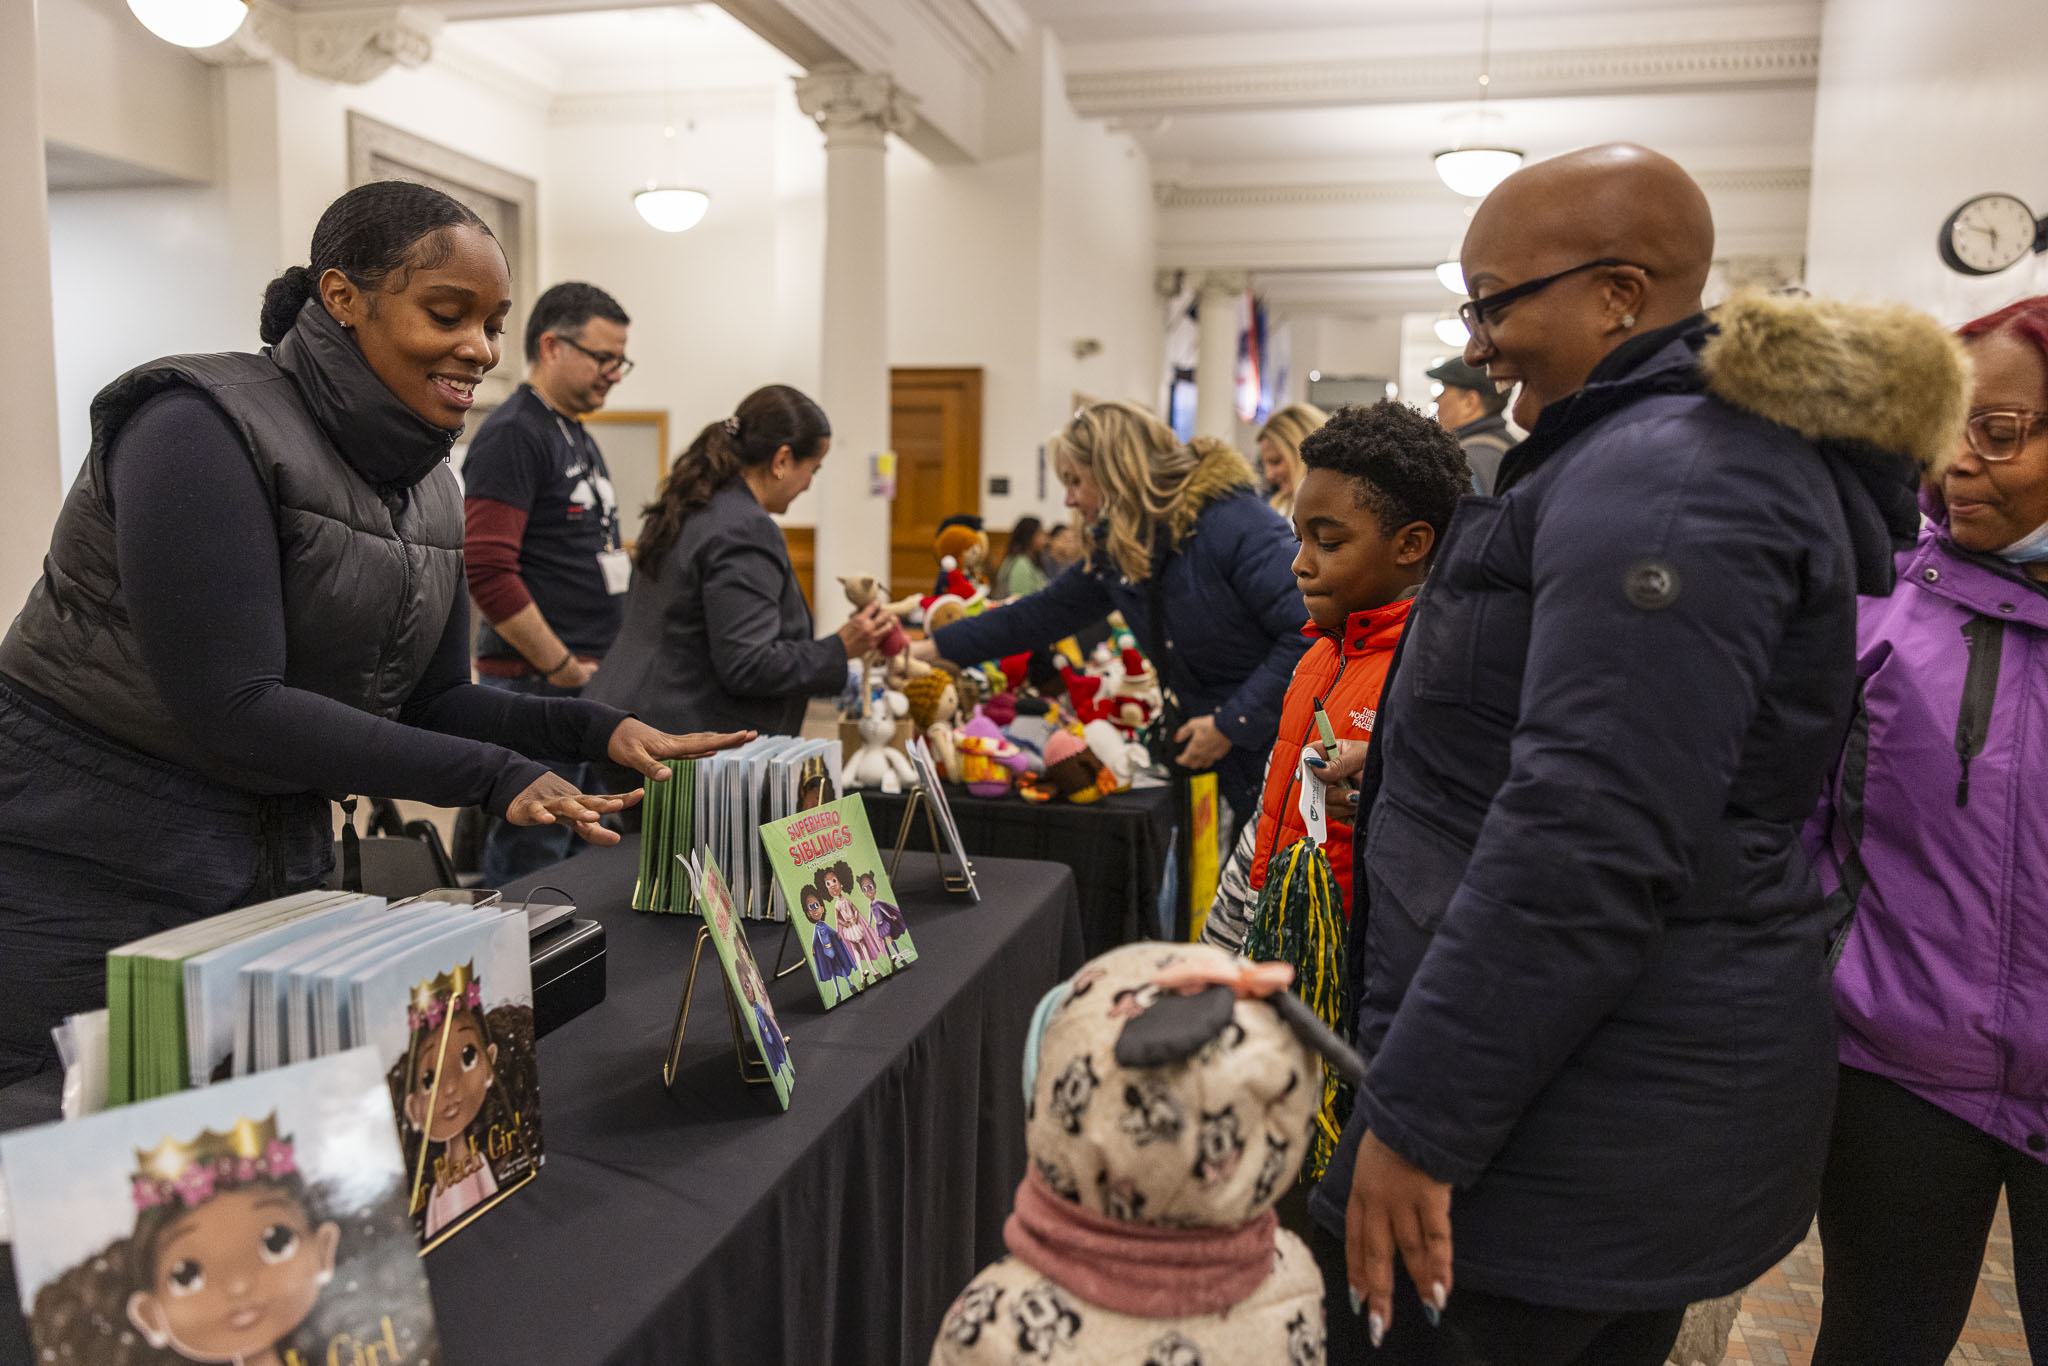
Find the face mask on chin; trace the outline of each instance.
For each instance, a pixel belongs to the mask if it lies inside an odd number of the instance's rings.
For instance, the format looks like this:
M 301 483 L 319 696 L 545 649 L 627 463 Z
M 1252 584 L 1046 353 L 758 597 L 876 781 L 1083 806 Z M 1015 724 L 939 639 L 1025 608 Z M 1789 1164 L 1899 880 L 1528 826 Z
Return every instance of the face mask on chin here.
M 1994 552 L 2000 558 L 2010 563 L 2024 564 L 2048 561 L 2048 521 L 2044 523 L 2028 535 Z

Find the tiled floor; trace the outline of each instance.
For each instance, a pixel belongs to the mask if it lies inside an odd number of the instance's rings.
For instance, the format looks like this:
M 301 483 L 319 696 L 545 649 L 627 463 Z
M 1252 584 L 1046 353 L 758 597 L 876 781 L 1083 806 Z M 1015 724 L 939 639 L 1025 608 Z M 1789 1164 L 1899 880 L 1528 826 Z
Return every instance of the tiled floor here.
M 1808 1366 L 1820 1315 L 1822 1259 L 1817 1231 L 1787 1259 L 1749 1289 L 1729 1343 L 1727 1362 L 1771 1363 L 1775 1366 Z M 2029 1366 L 2030 1361 L 2015 1300 L 2011 1266 L 2011 1239 L 2007 1213 L 2001 1201 L 1968 1322 L 1949 1366 Z

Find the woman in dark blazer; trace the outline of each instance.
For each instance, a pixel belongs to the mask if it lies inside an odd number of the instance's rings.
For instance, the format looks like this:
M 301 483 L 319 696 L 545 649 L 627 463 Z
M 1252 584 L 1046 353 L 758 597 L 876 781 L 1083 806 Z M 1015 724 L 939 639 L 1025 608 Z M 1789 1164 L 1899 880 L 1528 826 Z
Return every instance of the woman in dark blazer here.
M 789 559 L 782 530 L 772 519 L 808 488 L 831 445 L 830 423 L 818 405 L 793 387 L 771 384 L 748 395 L 730 417 L 708 424 L 676 462 L 657 501 L 648 506 L 635 553 L 637 573 L 628 597 L 622 631 L 583 696 L 633 711 L 654 725 L 659 717 L 748 718 L 733 728 L 780 734 L 797 734 L 809 697 L 839 694 L 847 681 L 847 663 L 876 647 L 893 623 L 877 604 L 865 609 L 828 637 L 813 639 L 814 624 Z

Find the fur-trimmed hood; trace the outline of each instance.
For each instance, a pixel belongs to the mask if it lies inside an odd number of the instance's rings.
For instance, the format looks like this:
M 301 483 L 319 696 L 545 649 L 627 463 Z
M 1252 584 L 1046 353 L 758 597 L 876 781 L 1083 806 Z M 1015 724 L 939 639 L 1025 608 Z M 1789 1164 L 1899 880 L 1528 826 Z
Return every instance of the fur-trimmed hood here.
M 1817 443 L 1863 446 L 1910 457 L 1925 477 L 1938 480 L 1962 438 L 1971 388 L 1969 364 L 1959 341 L 1930 316 L 1906 306 L 1744 292 L 1733 297 L 1712 313 L 1719 330 L 1707 343 L 1698 362 L 1711 392 L 1723 400 L 1788 428 Z
M 1169 543 L 1177 545 L 1186 538 L 1204 507 L 1216 499 L 1239 489 L 1257 493 L 1259 484 L 1249 464 L 1241 453 L 1219 440 L 1198 437 L 1193 445 L 1202 457 L 1174 501 L 1167 517 Z

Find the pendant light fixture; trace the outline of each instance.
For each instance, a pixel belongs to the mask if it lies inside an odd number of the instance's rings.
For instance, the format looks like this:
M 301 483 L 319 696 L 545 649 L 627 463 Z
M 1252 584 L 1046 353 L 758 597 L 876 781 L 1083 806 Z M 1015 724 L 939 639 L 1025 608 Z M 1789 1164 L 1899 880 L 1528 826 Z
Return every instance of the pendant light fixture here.
M 680 233 L 695 227 L 707 214 L 712 199 L 708 191 L 676 183 L 676 129 L 672 113 L 673 83 L 670 62 L 673 39 L 664 49 L 664 107 L 662 169 L 667 181 L 652 179 L 632 197 L 636 210 L 649 226 L 666 233 Z M 694 132 L 694 120 L 689 129 Z
M 1445 184 L 1455 192 L 1469 198 L 1484 198 L 1503 180 L 1521 167 L 1525 156 L 1521 150 L 1491 145 L 1465 145 L 1462 137 L 1453 148 L 1436 153 L 1434 159 L 1436 171 Z M 1482 137 L 1488 125 L 1486 102 L 1490 85 L 1490 65 L 1493 0 L 1486 0 L 1483 14 L 1481 68 L 1478 78 L 1480 94 L 1474 121 L 1474 132 Z
M 128 0 L 128 6 L 133 14 L 151 33 L 172 44 L 193 49 L 209 48 L 225 41 L 239 29 L 250 12 L 244 0 Z
M 1444 345 L 1462 350 L 1469 340 L 1470 334 L 1464 323 L 1456 315 L 1439 318 L 1433 325 L 1433 332 Z

